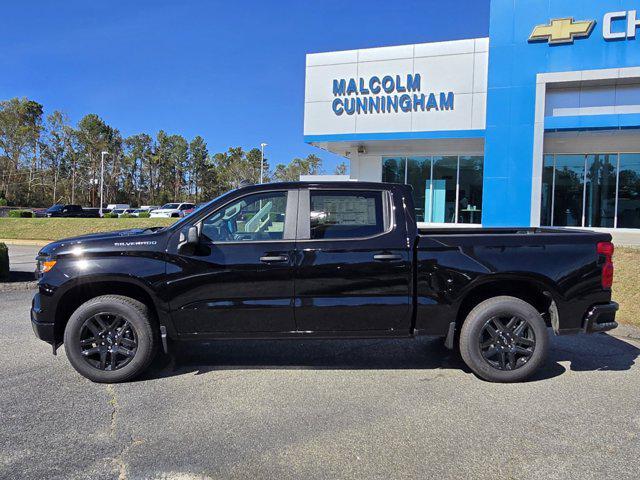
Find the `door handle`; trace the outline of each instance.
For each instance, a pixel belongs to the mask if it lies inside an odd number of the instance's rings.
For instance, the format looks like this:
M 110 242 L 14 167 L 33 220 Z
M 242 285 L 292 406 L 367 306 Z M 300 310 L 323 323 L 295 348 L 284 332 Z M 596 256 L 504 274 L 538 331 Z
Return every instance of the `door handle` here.
M 400 255 L 392 254 L 376 254 L 378 255 L 374 255 L 373 259 L 376 261 L 395 261 L 402 260 L 402 258 Z
M 264 263 L 271 263 L 284 262 L 288 261 L 288 256 L 286 255 L 279 255 L 275 256 L 264 256 L 260 257 L 260 261 Z

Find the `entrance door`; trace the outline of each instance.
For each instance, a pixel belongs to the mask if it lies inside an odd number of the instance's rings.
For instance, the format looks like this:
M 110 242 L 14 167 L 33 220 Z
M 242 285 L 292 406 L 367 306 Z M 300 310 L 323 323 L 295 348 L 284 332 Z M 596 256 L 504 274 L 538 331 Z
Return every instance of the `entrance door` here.
M 168 288 L 173 320 L 179 333 L 236 332 L 288 332 L 295 330 L 293 308 L 295 245 L 295 228 L 297 204 L 297 190 L 276 190 L 246 195 L 230 202 L 200 222 L 200 244 L 192 254 L 184 255 L 171 251 L 174 247 L 169 247 L 172 264 L 168 272 Z

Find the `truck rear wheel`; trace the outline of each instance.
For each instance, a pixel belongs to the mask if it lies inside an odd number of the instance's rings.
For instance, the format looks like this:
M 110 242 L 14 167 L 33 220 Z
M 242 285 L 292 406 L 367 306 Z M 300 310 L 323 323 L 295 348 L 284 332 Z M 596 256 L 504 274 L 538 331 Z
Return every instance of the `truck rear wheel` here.
M 499 296 L 487 300 L 476 306 L 468 315 L 462 327 L 459 343 L 461 356 L 465 362 L 474 373 L 483 379 L 494 382 L 515 382 L 524 380 L 532 375 L 546 360 L 548 349 L 548 337 L 546 324 L 540 314 L 532 305 L 518 298 L 506 296 Z
M 118 295 L 105 295 L 91 299 L 84 303 L 71 315 L 64 332 L 64 344 L 68 359 L 74 368 L 82 375 L 95 382 L 104 383 L 115 383 L 132 379 L 146 369 L 152 361 L 157 349 L 157 334 L 151 324 L 151 313 L 146 305 L 134 299 Z

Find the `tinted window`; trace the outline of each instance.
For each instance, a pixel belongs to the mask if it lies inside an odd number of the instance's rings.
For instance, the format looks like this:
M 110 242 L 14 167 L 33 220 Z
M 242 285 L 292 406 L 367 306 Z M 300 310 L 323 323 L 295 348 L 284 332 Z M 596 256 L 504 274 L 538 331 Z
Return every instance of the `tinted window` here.
M 333 239 L 367 237 L 384 232 L 383 197 L 383 192 L 369 191 L 354 192 L 334 191 L 323 191 L 310 191 L 310 227 L 311 239 Z
M 202 223 L 202 235 L 215 243 L 226 242 L 279 240 L 283 239 L 287 198 L 287 192 L 269 192 L 246 196 L 216 211 Z

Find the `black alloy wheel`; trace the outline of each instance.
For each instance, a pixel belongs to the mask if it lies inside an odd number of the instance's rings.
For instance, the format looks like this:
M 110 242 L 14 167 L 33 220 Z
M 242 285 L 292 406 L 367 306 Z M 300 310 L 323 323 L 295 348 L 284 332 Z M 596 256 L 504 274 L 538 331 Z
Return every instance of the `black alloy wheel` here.
M 138 346 L 138 337 L 132 324 L 119 314 L 103 312 L 93 315 L 84 322 L 80 330 L 80 348 L 82 356 L 88 364 L 97 369 L 105 371 L 112 371 L 117 370 L 125 366 L 135 357 Z
M 549 347 L 548 327 L 539 310 L 527 302 L 519 298 L 508 296 L 498 296 L 484 300 L 477 305 L 467 315 L 460 331 L 459 341 L 460 353 L 464 361 L 471 370 L 482 379 L 495 382 L 517 382 L 531 378 L 538 369 L 545 364 Z
M 496 316 L 489 319 L 484 325 L 479 336 L 480 348 L 483 357 L 488 364 L 499 370 L 515 370 L 524 366 L 534 353 L 536 345 L 535 332 L 527 320 L 518 316 Z

